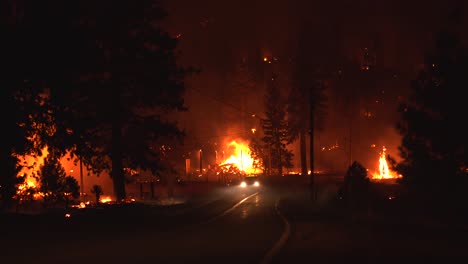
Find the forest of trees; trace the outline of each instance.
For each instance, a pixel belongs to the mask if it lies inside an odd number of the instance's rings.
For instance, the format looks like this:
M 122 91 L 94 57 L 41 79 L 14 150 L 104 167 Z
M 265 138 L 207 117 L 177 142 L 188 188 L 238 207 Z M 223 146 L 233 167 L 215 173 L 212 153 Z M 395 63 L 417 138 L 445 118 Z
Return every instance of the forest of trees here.
M 464 91 L 468 83 L 466 76 L 468 69 L 468 56 L 467 49 L 461 45 L 460 37 L 455 31 L 443 30 L 436 35 L 434 48 L 426 56 L 423 68 L 411 84 L 411 94 L 408 100 L 401 104 L 399 110 L 401 118 L 397 125 L 398 130 L 402 136 L 402 141 L 399 148 L 402 161 L 398 163 L 394 162 L 395 169 L 403 175 L 403 183 L 408 186 L 415 196 L 423 197 L 432 203 L 442 204 L 446 206 L 450 204 L 465 204 L 464 192 L 468 182 L 468 147 L 466 137 L 468 131 L 463 122 L 467 113 L 465 105 Z
M 117 200 L 126 199 L 124 168 L 138 168 L 157 173 L 167 168 L 171 145 L 181 144 L 185 135 L 176 122 L 168 117 L 170 113 L 187 110 L 184 100 L 185 78 L 197 71 L 178 64 L 177 39 L 161 28 L 160 24 L 168 14 L 152 0 L 118 2 L 108 0 L 94 1 L 24 0 L 20 9 L 1 24 L 2 41 L 0 49 L 4 73 L 0 78 L 0 100 L 7 112 L 3 121 L 3 132 L 6 139 L 0 157 L 0 200 L 3 207 L 11 206 L 23 178 L 17 176 L 21 169 L 20 158 L 25 155 L 40 156 L 46 145 L 54 155 L 47 159 L 38 176 L 41 180 L 42 192 L 50 194 L 46 199 L 70 199 L 77 196 L 76 185 L 55 162 L 69 152 L 75 161 L 79 160 L 92 172 L 110 171 Z M 394 169 L 403 175 L 403 183 L 416 193 L 425 193 L 427 197 L 438 198 L 442 196 L 453 200 L 464 201 L 462 194 L 467 185 L 468 161 L 468 142 L 466 138 L 464 90 L 467 85 L 468 54 L 457 33 L 450 30 L 443 30 L 436 36 L 434 49 L 427 54 L 423 68 L 411 84 L 411 95 L 399 108 L 400 120 L 396 126 L 402 137 L 400 152 L 401 162 L 392 161 Z M 266 173 L 283 175 L 283 168 L 291 168 L 292 153 L 286 146 L 296 140 L 300 140 L 301 170 L 304 174 L 307 170 L 305 144 L 306 132 L 313 140 L 315 131 L 321 128 L 321 118 L 326 118 L 325 79 L 329 78 L 326 66 L 307 53 L 311 41 L 302 31 L 297 49 L 298 57 L 294 62 L 288 96 L 282 96 L 281 91 L 284 87 L 275 81 L 277 74 L 267 75 L 264 118 L 262 118 L 262 137 L 254 136 L 251 143 L 252 154 Z M 309 158 L 309 170 L 314 170 L 314 147 L 311 139 Z M 310 181 L 313 189 L 313 172 Z
M 136 2 L 92 1 L 22 1 L 21 9 L 12 15 L 12 19 L 2 24 L 2 62 L 7 70 L 1 79 L 2 105 L 11 112 L 5 120 L 4 132 L 8 140 L 0 159 L 0 190 L 2 206 L 10 206 L 18 184 L 17 175 L 21 167 L 18 159 L 24 155 L 40 156 L 45 145 L 60 157 L 69 152 L 74 160 L 80 159 L 88 170 L 95 172 L 110 171 L 117 200 L 126 199 L 124 167 L 139 168 L 155 171 L 163 169 L 166 148 L 160 147 L 169 142 L 181 143 L 183 133 L 174 121 L 167 118 L 167 114 L 173 111 L 186 111 L 183 96 L 185 87 L 184 77 L 194 71 L 179 66 L 177 62 L 177 39 L 160 28 L 159 23 L 167 14 L 155 1 L 145 0 Z

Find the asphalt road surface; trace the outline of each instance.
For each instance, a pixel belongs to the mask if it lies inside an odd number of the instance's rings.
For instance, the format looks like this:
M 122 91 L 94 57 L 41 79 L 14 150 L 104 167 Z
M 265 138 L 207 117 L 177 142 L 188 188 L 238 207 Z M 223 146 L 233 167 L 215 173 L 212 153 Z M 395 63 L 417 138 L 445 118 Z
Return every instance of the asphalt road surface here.
M 25 228 L 16 235 L 10 233 L 3 237 L 1 248 L 3 252 L 1 256 L 2 263 L 207 263 L 268 263 L 284 240 L 286 223 L 277 210 L 279 196 L 266 187 L 242 189 L 237 187 L 231 187 L 217 193 L 219 197 L 193 210 L 175 209 L 165 210 L 143 206 L 129 205 L 125 208 L 108 208 L 99 212 L 73 213 L 69 219 L 59 214 L 45 216 L 32 224 L 25 220 L 21 223 L 16 222 L 14 228 L 21 228 L 22 223 Z
M 107 207 L 100 209 L 70 211 L 70 218 L 65 218 L 63 211 L 37 216 L 19 215 L 8 217 L 0 214 L 0 263 L 209 263 L 257 263 L 262 264 L 295 263 L 464 263 L 468 255 L 468 218 L 448 217 L 441 219 L 429 217 L 396 196 L 394 186 L 381 186 L 383 200 L 378 200 L 367 210 L 354 212 L 343 210 L 341 203 L 335 204 L 339 179 L 327 176 L 318 180 L 318 193 L 315 201 L 311 201 L 306 178 L 283 177 L 264 184 L 260 188 L 243 189 L 235 186 L 218 188 L 202 199 L 194 199 L 180 205 L 168 206 L 153 206 L 140 203 Z

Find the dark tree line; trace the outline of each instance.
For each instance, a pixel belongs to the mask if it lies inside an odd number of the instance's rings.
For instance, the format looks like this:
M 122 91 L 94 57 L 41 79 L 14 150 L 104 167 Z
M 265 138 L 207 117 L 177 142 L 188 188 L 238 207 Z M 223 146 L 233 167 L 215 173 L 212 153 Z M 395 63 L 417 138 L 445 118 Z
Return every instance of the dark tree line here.
M 139 168 L 155 171 L 161 170 L 165 154 L 170 147 L 163 145 L 167 142 L 182 141 L 183 133 L 174 121 L 166 118 L 168 112 L 186 110 L 182 96 L 185 88 L 183 79 L 193 70 L 181 67 L 177 63 L 177 40 L 158 25 L 167 15 L 158 1 L 146 0 L 134 2 L 96 1 L 24 1 L 8 23 L 2 23 L 3 42 L 1 52 L 6 72 L 1 79 L 2 104 L 11 112 L 5 120 L 5 132 L 9 139 L 0 159 L 1 178 L 0 189 L 2 204 L 7 205 L 15 193 L 17 174 L 19 170 L 18 157 L 26 154 L 38 156 L 45 145 L 62 157 L 68 151 L 74 160 L 80 159 L 87 168 L 96 173 L 110 171 L 114 186 L 114 192 L 118 200 L 126 198 L 124 168 Z
M 465 90 L 468 85 L 468 80 L 465 76 L 468 72 L 468 56 L 467 49 L 461 45 L 460 36 L 455 31 L 443 30 L 436 35 L 434 48 L 426 55 L 423 69 L 419 73 L 417 77 L 411 84 L 411 96 L 398 107 L 401 118 L 397 125 L 398 130 L 402 136 L 402 141 L 399 149 L 402 160 L 398 163 L 394 162 L 396 170 L 403 175 L 403 181 L 414 193 L 431 201 L 445 201 L 449 199 L 450 203 L 441 202 L 446 206 L 453 203 L 467 201 L 462 197 L 468 182 L 468 146 L 467 135 L 468 131 L 464 121 L 467 114 Z

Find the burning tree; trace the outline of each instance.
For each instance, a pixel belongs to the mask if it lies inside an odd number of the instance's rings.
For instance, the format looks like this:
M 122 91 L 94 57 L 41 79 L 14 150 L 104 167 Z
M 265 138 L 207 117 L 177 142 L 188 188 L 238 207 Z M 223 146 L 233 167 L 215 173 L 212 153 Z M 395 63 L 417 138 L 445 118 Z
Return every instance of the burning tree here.
M 378 161 L 379 164 L 378 169 L 379 167 L 378 172 L 377 172 L 372 175 L 372 179 L 375 180 L 399 179 L 400 179 L 402 175 L 397 175 L 396 173 L 392 171 L 387 161 L 386 147 L 384 146 L 381 152 L 380 153 Z
M 11 207 L 19 185 L 18 176 L 22 168 L 20 157 L 26 155 L 40 156 L 43 145 L 35 136 L 38 131 L 44 131 L 48 127 L 47 110 L 44 104 L 44 86 L 40 83 L 34 82 L 34 78 L 42 75 L 41 68 L 36 68 L 46 60 L 37 59 L 38 55 L 28 45 L 37 41 L 23 40 L 31 35 L 21 33 L 25 26 L 14 23 L 10 25 L 1 23 L 2 39 L 0 49 L 1 62 L 3 66 L 4 73 L 0 79 L 0 101 L 4 109 L 8 109 L 8 114 L 5 114 L 2 120 L 2 133 L 5 139 L 2 144 L 2 150 L 0 156 L 0 201 L 0 207 Z M 22 67 L 18 67 L 20 61 Z
M 73 1 L 65 3 L 59 1 L 50 0 L 41 2 L 33 1 L 25 1 L 22 5 L 26 11 L 18 35 L 24 38 L 18 42 L 24 45 L 22 52 L 29 52 L 24 57 L 24 64 L 31 68 L 26 71 L 31 76 L 20 76 L 19 81 L 29 80 L 38 87 L 48 87 L 47 113 L 51 115 L 55 124 L 47 133 L 42 132 L 42 139 L 47 145 L 63 152 L 69 151 L 74 159 L 79 158 L 89 171 L 98 174 L 103 171 L 110 171 L 117 201 L 126 197 L 124 173 L 124 167 L 158 170 L 162 159 L 161 146 L 165 138 L 182 138 L 183 134 L 174 122 L 166 118 L 168 112 L 185 110 L 183 98 L 184 86 L 183 79 L 190 70 L 178 67 L 176 55 L 177 40 L 162 29 L 159 23 L 166 15 L 163 9 L 152 0 L 144 0 L 135 2 L 95 1 Z M 18 135 L 27 136 L 18 128 Z M 6 94 L 1 98 L 10 98 L 11 94 Z M 21 118 L 11 122 L 22 123 Z M 22 151 L 24 147 L 19 146 L 18 150 Z M 8 131 L 13 134 L 14 130 Z

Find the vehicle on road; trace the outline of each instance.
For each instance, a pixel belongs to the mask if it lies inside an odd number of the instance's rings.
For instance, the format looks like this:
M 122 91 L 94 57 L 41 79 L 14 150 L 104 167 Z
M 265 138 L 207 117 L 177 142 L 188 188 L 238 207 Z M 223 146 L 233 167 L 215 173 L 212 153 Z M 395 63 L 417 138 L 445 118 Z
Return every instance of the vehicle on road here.
M 260 181 L 258 176 L 247 176 L 243 178 L 239 186 L 243 188 L 252 187 L 259 187 L 260 185 Z

